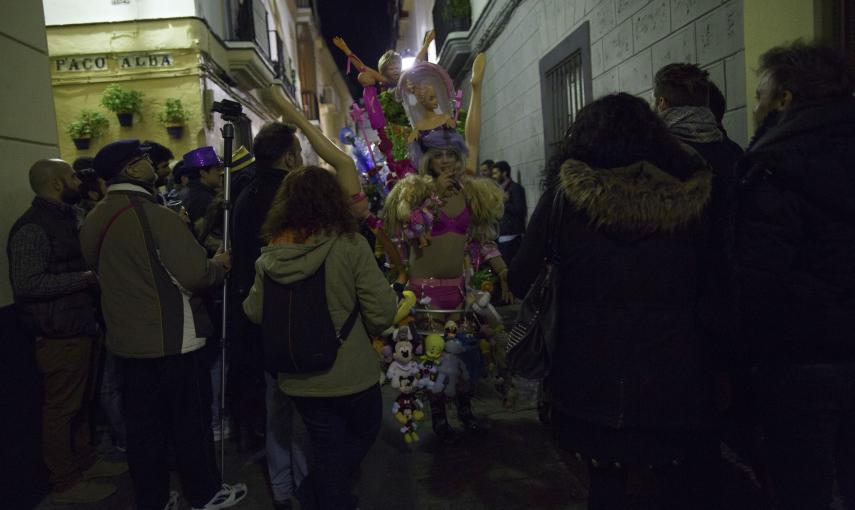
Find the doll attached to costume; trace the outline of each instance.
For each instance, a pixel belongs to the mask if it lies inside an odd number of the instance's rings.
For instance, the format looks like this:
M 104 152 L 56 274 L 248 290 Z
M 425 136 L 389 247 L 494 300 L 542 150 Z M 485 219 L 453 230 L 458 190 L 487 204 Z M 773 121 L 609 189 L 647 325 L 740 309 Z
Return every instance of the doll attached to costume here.
M 412 379 L 409 378 L 402 380 L 404 384 L 400 385 L 400 393 L 393 404 L 392 408 L 392 412 L 396 420 L 401 426 L 399 430 L 403 435 L 404 442 L 408 444 L 419 441 L 419 437 L 417 433 L 418 426 L 416 422 L 421 421 L 424 417 L 424 405 L 415 392 L 415 387 Z
M 394 145 L 390 135 L 401 131 L 407 127 L 400 125 L 400 119 L 394 117 L 393 112 L 385 112 L 380 97 L 388 96 L 390 101 L 395 102 L 391 93 L 398 85 L 402 67 L 402 56 L 393 50 L 386 51 L 379 59 L 377 70 L 372 69 L 364 64 L 350 49 L 341 37 L 334 37 L 333 42 L 348 58 L 348 67 L 351 63 L 359 70 L 358 81 L 363 87 L 363 102 L 371 127 L 376 131 L 380 141 L 379 147 L 386 159 L 387 164 L 394 176 L 390 176 L 390 184 L 416 170 L 407 157 L 396 157 L 393 151 Z M 418 62 L 426 59 L 429 46 L 434 38 L 434 31 L 430 30 L 425 36 L 422 48 L 416 56 Z M 400 112 L 400 105 L 395 104 L 396 108 Z
M 420 369 L 419 365 L 415 360 L 413 344 L 408 339 L 403 339 L 396 342 L 394 349 L 393 360 L 386 372 L 386 376 L 390 381 L 392 387 L 399 390 L 407 384 L 407 380 L 414 382 L 418 377 L 420 373 Z
M 419 380 L 417 384 L 418 388 L 424 390 L 430 395 L 442 395 L 445 389 L 448 377 L 448 374 L 440 370 L 444 357 L 444 351 L 445 343 L 441 336 L 437 334 L 430 334 L 425 339 L 425 353 L 422 355 L 419 366 Z

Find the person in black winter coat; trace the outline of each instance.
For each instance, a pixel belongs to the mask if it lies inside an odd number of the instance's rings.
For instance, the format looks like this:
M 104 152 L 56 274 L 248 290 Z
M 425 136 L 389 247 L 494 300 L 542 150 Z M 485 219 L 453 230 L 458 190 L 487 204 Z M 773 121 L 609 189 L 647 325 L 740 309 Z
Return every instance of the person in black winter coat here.
M 590 510 L 617 509 L 627 505 L 626 479 L 648 469 L 656 479 L 655 499 L 666 508 L 716 508 L 718 441 L 713 432 L 715 347 L 711 343 L 720 339 L 712 320 L 714 275 L 717 256 L 708 216 L 714 174 L 701 157 L 675 140 L 645 101 L 624 93 L 603 97 L 580 110 L 562 152 L 547 172 L 547 187 L 531 218 L 519 252 L 510 267 L 509 281 L 513 294 L 524 297 L 542 267 L 548 240 L 558 241 L 560 290 L 557 303 L 559 322 L 552 371 L 546 383 L 561 446 L 585 458 L 591 469 Z M 566 203 L 555 233 L 548 226 L 556 194 Z
M 755 118 L 760 128 L 738 166 L 736 234 L 737 274 L 739 284 L 742 343 L 750 349 L 758 362 L 756 386 L 767 446 L 769 469 L 778 509 L 828 509 L 831 503 L 834 472 L 847 510 L 855 508 L 855 169 L 855 73 L 843 58 L 830 49 L 797 43 L 769 50 L 760 59 Z

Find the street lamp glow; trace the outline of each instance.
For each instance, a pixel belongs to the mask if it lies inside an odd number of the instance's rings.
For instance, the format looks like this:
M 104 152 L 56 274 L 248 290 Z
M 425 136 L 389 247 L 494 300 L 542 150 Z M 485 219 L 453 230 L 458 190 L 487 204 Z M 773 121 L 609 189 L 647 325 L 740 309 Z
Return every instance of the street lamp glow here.
M 402 58 L 402 68 L 401 66 L 402 71 L 410 70 L 409 69 L 413 66 L 415 61 L 415 57 L 406 57 Z

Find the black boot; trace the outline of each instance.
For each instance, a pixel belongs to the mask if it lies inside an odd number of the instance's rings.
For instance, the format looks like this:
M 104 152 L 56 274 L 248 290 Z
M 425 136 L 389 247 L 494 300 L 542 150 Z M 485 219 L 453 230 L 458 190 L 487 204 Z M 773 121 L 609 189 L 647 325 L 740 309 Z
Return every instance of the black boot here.
M 487 432 L 487 429 L 473 413 L 471 405 L 471 399 L 470 395 L 461 393 L 457 396 L 455 404 L 456 404 L 458 418 L 466 431 L 477 434 L 482 434 Z
M 430 407 L 433 431 L 442 443 L 449 444 L 453 444 L 457 438 L 457 433 L 448 423 L 445 403 L 441 400 L 431 400 Z

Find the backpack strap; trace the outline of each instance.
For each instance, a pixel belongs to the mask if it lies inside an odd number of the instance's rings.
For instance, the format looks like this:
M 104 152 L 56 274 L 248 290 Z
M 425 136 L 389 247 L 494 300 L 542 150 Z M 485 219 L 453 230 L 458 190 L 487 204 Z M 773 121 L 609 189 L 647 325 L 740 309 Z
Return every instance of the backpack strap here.
M 127 211 L 135 207 L 137 200 L 131 196 L 129 203 L 116 211 L 103 228 L 99 236 L 96 249 L 96 259 L 100 261 L 100 254 L 103 243 L 109 230 L 118 218 Z
M 346 341 L 351 331 L 355 324 L 361 308 L 358 299 L 352 311 L 343 325 L 340 331 L 337 336 L 339 343 L 342 344 Z

